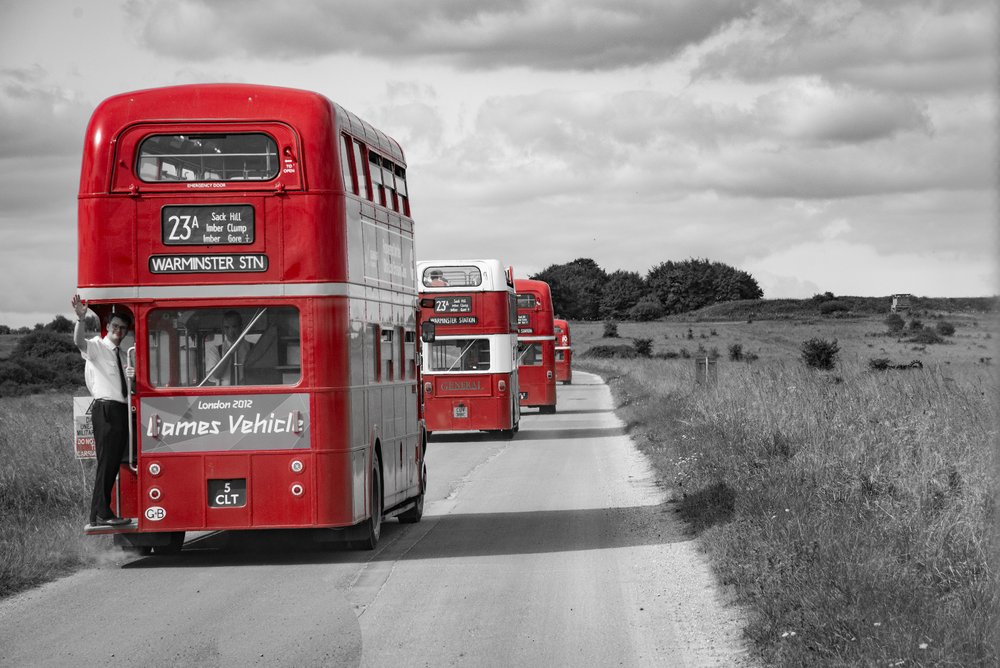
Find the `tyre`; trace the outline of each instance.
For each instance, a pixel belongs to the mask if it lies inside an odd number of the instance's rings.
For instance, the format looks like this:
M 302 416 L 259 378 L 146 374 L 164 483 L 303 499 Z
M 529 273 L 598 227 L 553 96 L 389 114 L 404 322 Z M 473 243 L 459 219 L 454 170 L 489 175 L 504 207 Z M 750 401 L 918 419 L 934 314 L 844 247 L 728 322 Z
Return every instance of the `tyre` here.
M 352 542 L 353 548 L 365 550 L 374 550 L 380 538 L 383 510 L 383 500 L 381 467 L 379 459 L 376 455 L 373 465 L 371 491 L 371 516 L 359 526 L 362 535 Z
M 421 520 L 424 508 L 424 503 L 427 478 L 426 465 L 422 464 L 420 492 L 416 500 L 415 506 L 407 511 L 398 515 L 399 522 L 405 524 L 416 523 Z
M 539 408 L 540 414 L 556 414 L 556 405 L 544 405 Z

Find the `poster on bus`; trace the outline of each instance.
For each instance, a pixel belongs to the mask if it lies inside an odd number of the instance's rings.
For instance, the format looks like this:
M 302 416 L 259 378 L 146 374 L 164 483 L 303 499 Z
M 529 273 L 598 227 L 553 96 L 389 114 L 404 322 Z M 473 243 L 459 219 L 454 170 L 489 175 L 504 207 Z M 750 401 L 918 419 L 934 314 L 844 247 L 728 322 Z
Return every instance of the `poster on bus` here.
M 77 459 L 96 459 L 93 428 L 91 417 L 91 408 L 94 400 L 89 396 L 83 397 L 73 397 L 74 452 Z
M 309 407 L 308 394 L 259 394 L 159 397 L 144 397 L 141 402 L 140 448 L 143 454 L 177 452 L 305 449 L 309 447 Z

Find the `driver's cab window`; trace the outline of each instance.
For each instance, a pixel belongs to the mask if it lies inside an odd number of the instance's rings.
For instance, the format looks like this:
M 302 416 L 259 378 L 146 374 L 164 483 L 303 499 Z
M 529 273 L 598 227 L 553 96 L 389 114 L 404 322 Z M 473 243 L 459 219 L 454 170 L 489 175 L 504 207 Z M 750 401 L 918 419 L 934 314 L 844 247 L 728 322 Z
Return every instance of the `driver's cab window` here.
M 292 307 L 256 306 L 186 309 L 156 309 L 148 315 L 149 383 L 154 387 L 187 387 L 293 385 L 301 381 L 301 343 L 298 310 Z

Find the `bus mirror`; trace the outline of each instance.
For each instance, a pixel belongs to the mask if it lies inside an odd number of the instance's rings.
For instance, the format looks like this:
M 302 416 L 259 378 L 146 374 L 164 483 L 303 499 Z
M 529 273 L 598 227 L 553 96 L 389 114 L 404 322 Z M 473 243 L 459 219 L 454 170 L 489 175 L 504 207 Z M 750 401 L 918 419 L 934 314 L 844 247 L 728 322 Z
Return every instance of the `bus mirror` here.
M 427 321 L 421 324 L 421 340 L 426 343 L 431 343 L 435 341 L 435 323 Z
M 423 298 L 419 300 L 419 306 L 422 308 L 434 308 L 435 304 L 434 298 Z

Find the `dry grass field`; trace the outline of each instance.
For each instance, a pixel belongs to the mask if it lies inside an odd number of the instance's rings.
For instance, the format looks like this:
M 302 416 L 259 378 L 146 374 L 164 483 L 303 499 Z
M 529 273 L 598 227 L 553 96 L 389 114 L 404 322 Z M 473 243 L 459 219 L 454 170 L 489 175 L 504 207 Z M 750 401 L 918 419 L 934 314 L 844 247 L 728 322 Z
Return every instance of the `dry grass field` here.
M 72 401 L 68 394 L 43 394 L 34 396 L 0 398 L 0 597 L 52 579 L 98 559 L 108 551 L 110 539 L 83 536 L 82 529 L 87 520 L 93 477 L 92 462 L 82 462 L 74 458 L 72 436 Z
M 768 665 L 996 665 L 1000 586 L 995 563 L 998 423 L 1000 419 L 995 317 L 947 314 L 956 331 L 945 344 L 921 345 L 886 336 L 881 317 L 709 323 L 663 322 L 619 325 L 619 339 L 603 339 L 603 323 L 572 323 L 576 366 L 601 373 L 613 386 L 620 414 L 673 493 L 677 510 L 702 539 L 720 579 L 750 614 L 747 636 L 759 657 Z M 672 358 L 588 360 L 582 353 L 594 345 L 629 344 L 631 337 L 653 339 L 653 354 Z M 842 353 L 832 371 L 809 370 L 800 360 L 800 343 L 811 338 L 837 339 Z M 719 351 L 716 383 L 696 384 L 694 362 L 674 353 L 695 354 L 699 348 Z M 894 365 L 920 360 L 922 368 L 872 371 L 867 361 L 887 357 Z M 760 357 L 751 363 L 728 360 L 728 349 L 733 343 Z

